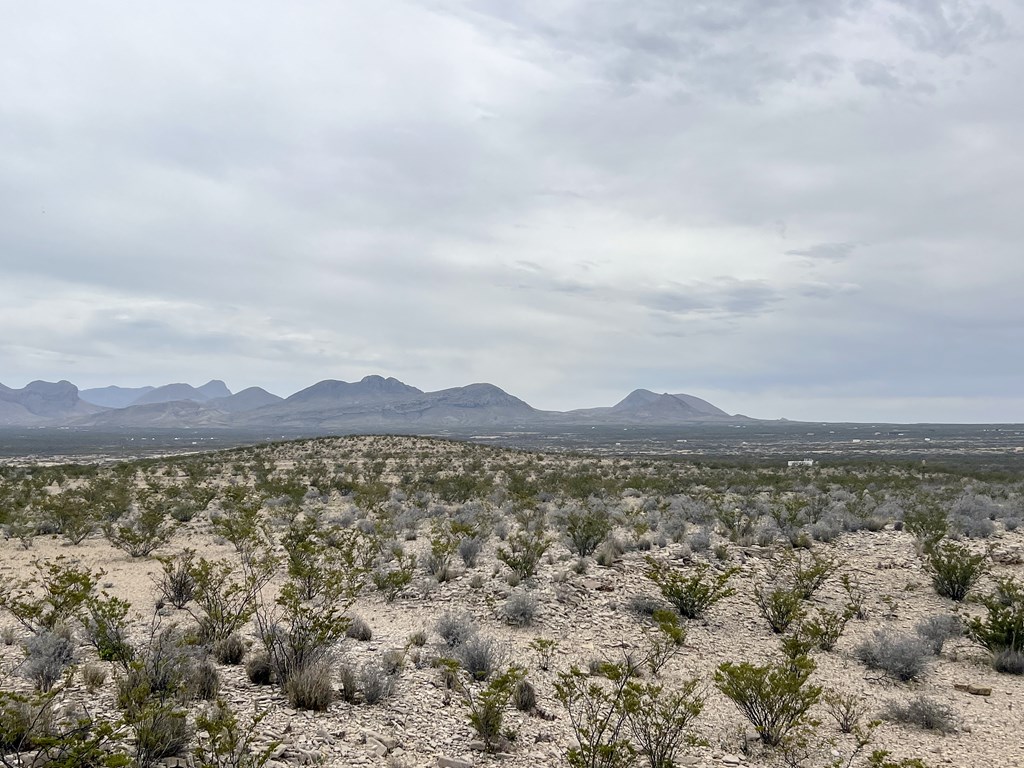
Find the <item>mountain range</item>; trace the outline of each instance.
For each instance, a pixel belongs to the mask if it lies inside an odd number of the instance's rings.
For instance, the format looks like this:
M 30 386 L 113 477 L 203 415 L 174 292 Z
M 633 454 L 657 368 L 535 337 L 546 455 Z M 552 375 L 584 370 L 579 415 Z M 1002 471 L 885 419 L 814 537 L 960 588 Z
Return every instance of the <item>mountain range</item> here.
M 419 429 L 545 425 L 674 425 L 705 422 L 746 421 L 748 417 L 731 415 L 699 397 L 637 389 L 613 406 L 565 411 L 540 411 L 494 385 L 482 382 L 428 393 L 394 378 L 369 375 L 357 382 L 323 380 L 284 399 L 256 386 L 233 394 L 222 381 L 214 379 L 198 387 L 183 383 L 131 388 L 112 386 L 81 390 L 68 381 L 52 382 L 35 381 L 18 390 L 0 384 L 0 426 L 54 426 L 101 429 L 162 428 L 213 428 L 327 433 L 349 430 Z

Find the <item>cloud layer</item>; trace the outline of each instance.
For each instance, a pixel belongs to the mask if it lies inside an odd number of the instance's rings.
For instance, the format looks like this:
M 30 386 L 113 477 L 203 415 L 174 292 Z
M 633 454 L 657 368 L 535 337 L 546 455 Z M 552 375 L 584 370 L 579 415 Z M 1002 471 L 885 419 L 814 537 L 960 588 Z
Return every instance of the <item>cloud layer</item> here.
M 601 3 L 432 0 L 365 4 L 190 2 L 135 7 L 101 0 L 70 5 L 43 0 L 10 8 L 0 39 L 0 382 L 17 387 L 34 378 L 67 378 L 84 387 L 225 379 L 234 390 L 254 384 L 285 394 L 323 378 L 393 375 L 427 390 L 487 379 L 544 409 L 610 404 L 635 387 L 696 393 L 735 413 L 818 420 L 1024 421 L 1023 258 L 1024 103 L 1018 95 L 1024 64 L 1024 6 L 1016 0 L 782 0 L 687 4 L 664 0 Z

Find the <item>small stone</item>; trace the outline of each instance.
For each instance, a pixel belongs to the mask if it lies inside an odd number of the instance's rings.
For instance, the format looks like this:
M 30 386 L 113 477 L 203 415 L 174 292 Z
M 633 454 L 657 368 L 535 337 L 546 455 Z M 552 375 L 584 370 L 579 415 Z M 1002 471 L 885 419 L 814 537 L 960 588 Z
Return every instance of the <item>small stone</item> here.
M 473 768 L 473 764 L 470 762 L 462 759 L 440 756 L 437 760 L 438 768 Z

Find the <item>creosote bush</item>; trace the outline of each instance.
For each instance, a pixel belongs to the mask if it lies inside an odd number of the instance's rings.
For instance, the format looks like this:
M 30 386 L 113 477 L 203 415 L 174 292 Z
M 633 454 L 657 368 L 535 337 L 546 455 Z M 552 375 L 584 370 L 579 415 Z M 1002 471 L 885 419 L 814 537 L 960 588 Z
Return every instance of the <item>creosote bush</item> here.
M 796 730 L 810 723 L 810 710 L 819 700 L 823 689 L 808 682 L 815 665 L 808 657 L 799 657 L 784 663 L 761 665 L 728 662 L 720 665 L 715 674 L 715 686 L 734 703 L 755 728 L 762 742 L 769 747 L 779 746 Z
M 967 546 L 959 543 L 946 541 L 933 544 L 925 553 L 927 567 L 931 575 L 933 585 L 937 594 L 961 603 L 985 573 L 987 558 L 984 554 L 973 554 Z
M 1024 588 L 1015 580 L 1007 578 L 999 580 L 993 592 L 978 599 L 986 610 L 986 616 L 969 618 L 965 624 L 966 634 L 975 642 L 988 649 L 993 654 L 993 666 L 999 671 L 1014 674 L 1024 674 Z
M 647 575 L 660 589 L 663 595 L 676 609 L 682 617 L 690 619 L 701 618 L 710 607 L 724 598 L 734 594 L 735 590 L 727 585 L 730 578 L 737 572 L 737 568 L 729 568 L 716 574 L 705 562 L 695 565 L 688 574 L 672 566 L 648 556 L 646 560 L 648 566 Z

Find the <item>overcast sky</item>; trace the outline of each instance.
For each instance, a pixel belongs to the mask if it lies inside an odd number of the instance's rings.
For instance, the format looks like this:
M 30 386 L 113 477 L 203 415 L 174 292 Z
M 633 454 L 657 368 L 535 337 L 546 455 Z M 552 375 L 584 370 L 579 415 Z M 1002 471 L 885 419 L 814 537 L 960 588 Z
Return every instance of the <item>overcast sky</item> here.
M 727 410 L 769 419 L 1024 422 L 1024 0 L 637 0 L 242 1 L 150 3 L 36 0 L 4 3 L 0 31 L 0 383 L 67 379 L 83 387 L 225 380 L 233 391 L 257 384 L 284 396 L 324 378 L 352 380 L 376 372 L 428 390 L 487 380 L 543 409 L 611 405 L 635 388 L 697 394 Z

